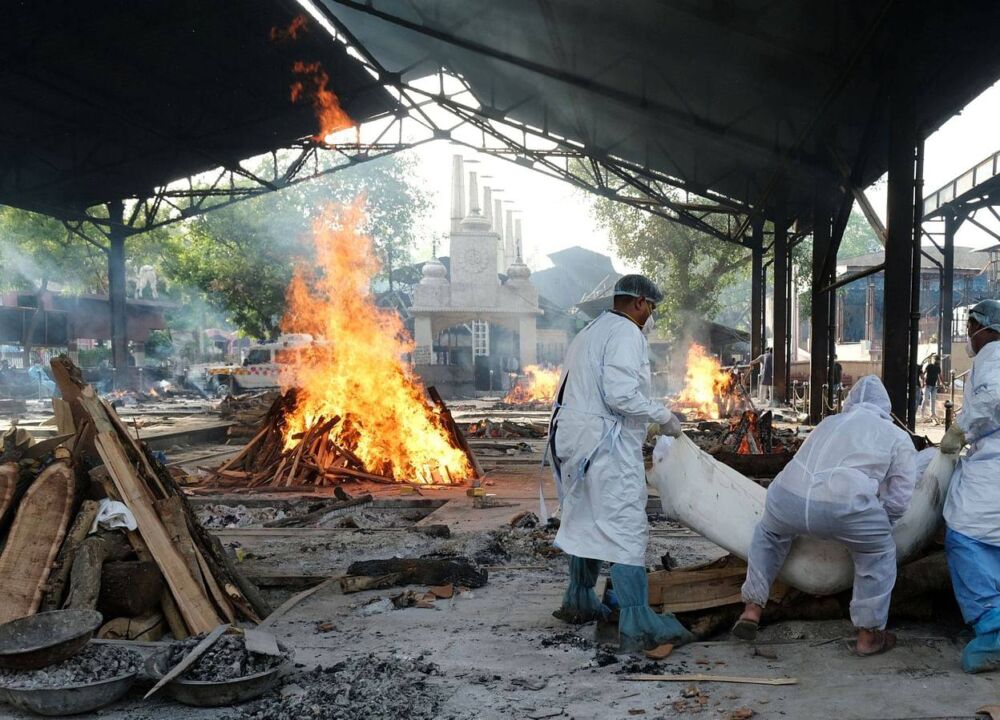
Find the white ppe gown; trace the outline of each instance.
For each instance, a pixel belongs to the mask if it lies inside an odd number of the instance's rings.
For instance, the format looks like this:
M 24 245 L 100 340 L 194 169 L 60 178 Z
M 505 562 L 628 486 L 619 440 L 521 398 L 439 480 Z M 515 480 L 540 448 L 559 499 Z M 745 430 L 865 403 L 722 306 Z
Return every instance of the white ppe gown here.
M 748 557 L 748 571 L 742 594 L 745 601 L 764 605 L 796 535 L 812 535 L 844 543 L 851 552 L 855 570 L 851 617 L 856 627 L 881 628 L 885 625 L 896 574 L 896 558 L 891 526 L 908 508 L 916 477 L 916 451 L 908 435 L 891 422 L 889 397 L 879 378 L 867 375 L 852 387 L 842 413 L 828 417 L 815 427 L 790 463 L 782 470 L 768 488 L 763 516 L 754 533 Z
M 671 424 L 679 422 L 664 405 L 650 399 L 650 371 L 647 340 L 632 319 L 606 311 L 579 333 L 568 348 L 550 427 L 550 443 L 555 479 L 560 488 L 561 522 L 554 544 L 569 555 L 643 567 L 648 536 L 646 509 L 647 492 L 642 447 L 649 423 Z
M 948 527 L 961 534 L 991 545 L 1000 546 L 1000 340 L 985 345 L 973 359 L 971 371 L 965 382 L 963 392 L 963 405 L 954 420 L 963 430 L 970 445 L 966 455 L 956 464 L 944 509 L 944 517 Z

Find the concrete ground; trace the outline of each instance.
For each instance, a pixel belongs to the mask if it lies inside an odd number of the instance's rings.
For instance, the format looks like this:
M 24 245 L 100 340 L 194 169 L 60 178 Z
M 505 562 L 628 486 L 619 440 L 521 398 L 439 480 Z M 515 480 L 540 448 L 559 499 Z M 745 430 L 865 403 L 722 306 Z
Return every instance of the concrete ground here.
M 594 626 L 570 627 L 552 617 L 566 584 L 565 558 L 551 551 L 551 535 L 537 529 L 511 530 L 506 521 L 521 509 L 537 512 L 540 477 L 550 509 L 555 506 L 555 492 L 547 471 L 538 467 L 538 452 L 487 460 L 489 491 L 503 507 L 475 509 L 463 489 L 423 490 L 420 497 L 383 485 L 378 500 L 391 508 L 394 500 L 411 501 L 423 497 L 445 502 L 428 514 L 400 507 L 400 521 L 358 516 L 358 523 L 373 522 L 369 530 L 330 528 L 273 535 L 235 528 L 218 532 L 224 543 L 241 553 L 244 570 L 252 575 L 328 576 L 342 573 L 350 562 L 361 559 L 460 552 L 490 567 L 487 586 L 434 602 L 432 608 L 385 609 L 384 598 L 403 592 L 404 588 L 343 595 L 335 583 L 323 586 L 274 621 L 273 631 L 294 650 L 299 670 L 374 654 L 377 658 L 421 657 L 441 670 L 426 677 L 426 692 L 436 697 L 432 715 L 419 715 L 409 689 L 385 689 L 384 711 L 368 717 L 515 718 L 727 718 L 752 717 L 866 719 L 973 718 L 978 707 L 1000 701 L 1000 675 L 967 676 L 960 670 L 961 628 L 911 624 L 898 627 L 900 646 L 883 657 L 854 658 L 844 644 L 853 632 L 849 622 L 785 622 L 764 628 L 755 647 L 724 637 L 679 648 L 662 663 L 615 655 L 594 644 Z M 122 701 L 98 714 L 110 720 L 249 718 L 250 706 L 209 710 L 189 708 L 165 699 L 140 700 L 148 681 Z M 725 555 L 720 547 L 653 514 L 647 565 L 658 566 L 665 552 L 683 566 Z M 628 677 L 637 673 L 794 678 L 797 684 L 778 686 L 713 682 L 636 682 Z M 452 538 L 432 538 L 411 529 L 413 524 L 448 523 Z M 325 705 L 306 717 L 348 717 Z M 1 718 L 29 718 L 2 705 Z M 291 593 L 272 590 L 278 602 Z M 919 434 L 941 435 L 930 425 Z

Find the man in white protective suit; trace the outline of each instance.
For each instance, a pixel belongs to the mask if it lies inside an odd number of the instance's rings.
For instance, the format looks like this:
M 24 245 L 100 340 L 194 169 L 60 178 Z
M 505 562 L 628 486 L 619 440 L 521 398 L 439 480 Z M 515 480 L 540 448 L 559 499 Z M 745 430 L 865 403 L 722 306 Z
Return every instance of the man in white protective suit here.
M 965 621 L 974 628 L 975 638 L 963 649 L 962 666 L 968 672 L 981 672 L 1000 668 L 1000 341 L 1000 301 L 990 299 L 979 302 L 968 315 L 966 351 L 974 358 L 971 370 L 964 383 L 962 408 L 940 444 L 941 452 L 958 453 L 967 442 L 970 447 L 965 457 L 961 458 L 954 471 L 944 509 L 946 525 L 945 548 L 955 595 Z
M 878 377 L 871 375 L 861 378 L 851 389 L 842 413 L 827 417 L 815 427 L 793 458 L 768 487 L 764 512 L 755 530 L 748 556 L 748 574 L 741 591 L 746 607 L 733 629 L 734 636 L 753 641 L 771 588 L 797 535 L 810 535 L 843 543 L 852 555 L 855 573 L 850 616 L 859 633 L 854 649 L 858 655 L 875 655 L 895 646 L 895 636 L 885 630 L 896 573 L 896 552 L 891 528 L 909 507 L 916 477 L 916 451 L 908 434 L 892 423 L 890 398 Z
M 649 608 L 645 560 L 648 532 L 646 512 L 647 490 L 642 448 L 649 424 L 658 422 L 661 433 L 677 437 L 681 431 L 679 420 L 660 402 L 650 399 L 651 380 L 646 334 L 651 329 L 653 312 L 663 296 L 653 282 L 640 274 L 620 277 L 614 288 L 614 309 L 597 317 L 572 341 L 566 356 L 550 423 L 549 450 L 561 503 L 561 524 L 554 544 L 570 556 L 570 583 L 560 609 L 553 615 L 568 622 L 583 623 L 605 616 L 611 611 L 600 602 L 594 590 L 603 560 L 612 563 L 611 575 L 614 592 L 620 606 L 619 629 L 623 650 L 636 650 L 687 641 L 691 636 L 672 615 L 658 615 Z

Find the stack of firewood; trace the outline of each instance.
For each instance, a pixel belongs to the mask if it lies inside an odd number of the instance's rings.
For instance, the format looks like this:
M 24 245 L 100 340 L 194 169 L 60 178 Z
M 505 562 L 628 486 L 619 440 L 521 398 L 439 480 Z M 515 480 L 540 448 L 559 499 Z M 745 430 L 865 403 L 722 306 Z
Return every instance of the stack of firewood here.
M 258 487 L 333 486 L 352 479 L 384 483 L 407 482 L 412 478 L 397 479 L 392 476 L 387 463 L 381 468 L 370 468 L 349 448 L 336 441 L 334 437 L 351 437 L 351 427 L 343 428 L 351 421 L 335 416 L 328 418 L 320 417 L 304 432 L 293 435 L 294 445 L 286 448 L 285 435 L 286 419 L 296 406 L 296 391 L 292 388 L 275 400 L 257 432 L 240 452 L 214 471 L 211 481 L 220 486 Z M 456 445 L 465 451 L 478 477 L 483 474 L 464 436 L 434 388 L 429 388 L 428 392 L 441 411 L 441 415 Z M 447 483 L 454 479 L 439 476 L 434 480 Z M 432 476 L 439 471 L 431 470 Z M 332 432 L 336 427 L 342 431 Z
M 4 443 L 0 466 L 0 622 L 62 607 L 99 609 L 106 617 L 100 636 L 154 639 L 168 630 L 176 637 L 208 632 L 221 623 L 242 619 L 257 621 L 268 612 L 255 588 L 240 575 L 219 542 L 201 526 L 168 470 L 126 430 L 113 409 L 82 381 L 79 369 L 64 357 L 52 361 L 53 372 L 63 398 L 53 400 L 59 436 L 37 443 L 16 438 Z M 101 528 L 92 532 L 102 499 L 124 502 L 138 523 L 135 531 Z

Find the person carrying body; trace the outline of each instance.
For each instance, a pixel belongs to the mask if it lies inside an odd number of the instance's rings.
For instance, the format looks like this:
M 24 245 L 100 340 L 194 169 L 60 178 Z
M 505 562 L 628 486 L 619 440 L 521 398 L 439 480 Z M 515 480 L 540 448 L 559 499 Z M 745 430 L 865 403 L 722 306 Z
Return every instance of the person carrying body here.
M 679 420 L 662 403 L 650 399 L 650 368 L 646 335 L 651 330 L 653 312 L 662 295 L 653 282 L 640 274 L 620 277 L 614 288 L 614 309 L 599 316 L 577 335 L 568 348 L 550 422 L 549 449 L 562 509 L 555 545 L 569 555 L 570 582 L 561 607 L 553 615 L 568 622 L 581 623 L 607 616 L 609 609 L 601 603 L 594 590 L 603 561 L 610 562 L 613 588 L 620 605 L 619 627 L 622 648 L 628 651 L 687 641 L 692 637 L 672 615 L 659 615 L 649 608 L 645 558 L 649 530 L 646 513 L 647 492 L 642 447 L 650 423 L 659 423 L 661 433 L 676 437 L 681 431 Z
M 1000 300 L 984 300 L 973 307 L 968 316 L 966 350 L 973 359 L 971 371 L 964 383 L 962 407 L 941 442 L 940 449 L 946 453 L 957 453 L 968 443 L 970 447 L 966 455 L 956 464 L 944 508 L 946 526 L 945 549 L 955 596 L 966 623 L 972 626 L 976 637 L 963 649 L 962 666 L 968 672 L 980 672 L 1000 668 L 1000 341 Z
M 741 591 L 746 607 L 733 629 L 733 635 L 746 640 L 754 639 L 771 588 L 797 535 L 811 535 L 845 544 L 852 555 L 855 573 L 850 615 L 858 633 L 855 651 L 861 655 L 873 655 L 893 648 L 896 637 L 885 630 L 896 573 L 896 551 L 891 528 L 909 507 L 916 475 L 916 451 L 908 434 L 892 423 L 890 399 L 880 379 L 871 375 L 863 377 L 851 388 L 842 413 L 828 417 L 815 427 L 793 458 L 768 487 L 764 512 L 755 530 L 748 556 L 748 573 Z

